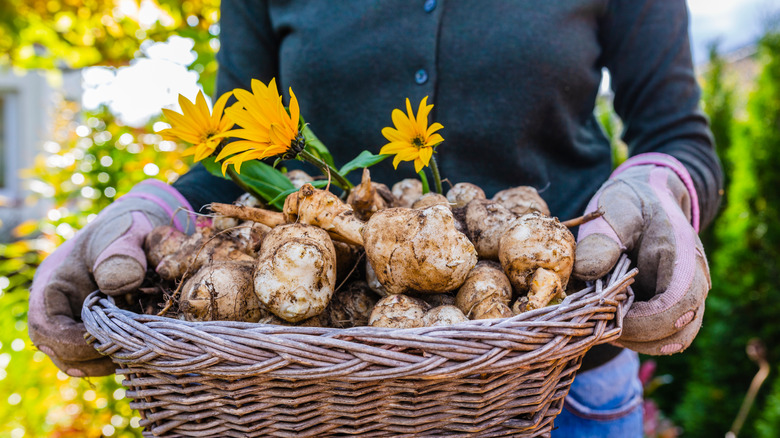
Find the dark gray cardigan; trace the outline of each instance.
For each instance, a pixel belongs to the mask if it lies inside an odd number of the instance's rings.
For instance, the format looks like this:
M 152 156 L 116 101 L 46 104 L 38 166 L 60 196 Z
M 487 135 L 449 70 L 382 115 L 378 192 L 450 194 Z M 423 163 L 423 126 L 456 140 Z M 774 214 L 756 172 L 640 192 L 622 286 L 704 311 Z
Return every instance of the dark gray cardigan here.
M 590 198 L 608 177 L 612 167 L 610 145 L 592 112 L 604 69 L 610 70 L 615 109 L 626 125 L 623 136 L 631 155 L 647 152 L 666 152 L 683 162 L 693 178 L 700 202 L 702 225 L 709 223 L 716 213 L 722 177 L 706 118 L 699 108 L 700 93 L 695 79 L 689 46 L 688 19 L 685 0 L 416 0 L 412 1 L 324 0 L 257 1 L 222 0 L 218 85 L 219 94 L 237 87 L 248 89 L 252 77 L 266 82 L 275 76 L 285 96 L 291 86 L 299 101 L 303 117 L 332 152 L 340 166 L 364 149 L 377 153 L 385 142 L 380 129 L 392 125 L 390 114 L 393 108 L 403 108 L 407 96 L 415 109 L 425 95 L 435 106 L 430 119 L 442 123 L 445 141 L 438 149 L 437 157 L 443 177 L 454 183 L 464 181 L 480 185 L 489 195 L 510 186 L 531 185 L 540 189 L 553 214 L 563 220 L 580 215 Z M 232 202 L 241 192 L 233 183 L 212 177 L 197 165 L 173 185 L 197 207 L 213 201 Z M 372 169 L 372 178 L 388 184 L 414 175 L 412 163 L 402 163 L 396 172 L 388 159 Z

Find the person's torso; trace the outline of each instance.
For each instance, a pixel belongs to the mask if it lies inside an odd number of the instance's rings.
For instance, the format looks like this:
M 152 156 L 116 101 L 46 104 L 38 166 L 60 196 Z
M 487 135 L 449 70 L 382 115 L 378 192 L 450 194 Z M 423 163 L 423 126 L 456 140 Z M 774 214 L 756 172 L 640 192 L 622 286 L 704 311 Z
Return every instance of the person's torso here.
M 592 113 L 601 78 L 601 51 L 598 23 L 608 0 L 530 1 L 458 1 L 436 0 L 371 2 L 363 0 L 330 2 L 312 1 L 271 1 L 270 20 L 279 44 L 279 83 L 284 93 L 291 86 L 300 103 L 302 115 L 342 165 L 364 148 L 377 153 L 385 141 L 380 129 L 392 125 L 391 113 L 394 108 L 404 108 L 407 96 L 415 109 L 424 95 L 435 105 L 430 120 L 443 124 L 443 141 L 436 154 L 443 178 L 454 184 L 463 181 L 480 185 L 490 196 L 500 189 L 527 184 L 540 190 L 554 214 L 564 219 L 578 215 L 611 170 L 611 149 Z M 388 160 L 372 169 L 372 179 L 389 184 L 414 175 L 412 163 L 402 163 L 396 171 Z

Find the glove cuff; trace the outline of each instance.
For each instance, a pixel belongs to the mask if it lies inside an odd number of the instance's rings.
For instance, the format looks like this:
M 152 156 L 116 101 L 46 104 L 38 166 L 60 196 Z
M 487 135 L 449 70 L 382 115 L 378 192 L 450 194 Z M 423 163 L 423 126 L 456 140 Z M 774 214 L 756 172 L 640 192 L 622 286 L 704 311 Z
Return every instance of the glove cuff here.
M 662 153 L 644 153 L 630 158 L 623 163 L 614 170 L 610 177 L 613 178 L 632 167 L 643 165 L 653 165 L 667 168 L 674 172 L 679 178 L 688 191 L 691 201 L 691 222 L 694 229 L 698 234 L 700 226 L 700 213 L 697 193 L 692 179 L 689 173 L 683 164 L 678 160 L 670 155 Z
M 136 185 L 125 195 L 117 199 L 116 203 L 127 202 L 131 202 L 134 200 L 143 200 L 152 202 L 164 210 L 173 221 L 173 224 L 178 230 L 190 235 L 194 232 L 196 223 L 196 217 L 190 204 L 184 196 L 171 186 L 161 181 L 154 179 L 149 179 L 141 182 Z

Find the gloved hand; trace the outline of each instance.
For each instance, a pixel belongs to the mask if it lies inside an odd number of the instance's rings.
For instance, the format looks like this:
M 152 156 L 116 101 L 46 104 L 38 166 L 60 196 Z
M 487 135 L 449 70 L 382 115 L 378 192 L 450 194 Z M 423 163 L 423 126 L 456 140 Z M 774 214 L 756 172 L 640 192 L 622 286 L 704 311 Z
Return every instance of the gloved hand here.
M 192 233 L 196 227 L 190 214 L 191 208 L 186 199 L 173 188 L 159 181 L 149 179 L 139 184 L 104 210 L 89 224 L 45 259 L 36 271 L 30 293 L 28 320 L 29 335 L 34 344 L 43 352 L 64 372 L 75 377 L 110 375 L 116 369 L 111 360 L 95 351 L 84 339 L 85 329 L 80 319 L 82 305 L 87 295 L 98 289 L 109 295 L 120 295 L 134 290 L 141 285 L 146 273 L 146 258 L 142 247 L 145 235 L 156 226 L 172 223 L 183 232 Z
M 685 167 L 671 156 L 659 153 L 649 153 L 633 157 L 617 168 L 589 203 L 586 213 L 600 209 L 605 213 L 602 217 L 584 224 L 580 227 L 575 257 L 574 276 L 590 281 L 603 276 L 613 267 L 622 252 L 627 252 L 639 269 L 633 289 L 636 295 L 636 300 L 625 316 L 623 332 L 617 343 L 640 353 L 655 355 L 672 354 L 683 350 L 689 346 L 700 328 L 704 311 L 704 302 L 711 285 L 707 261 L 697 234 L 699 225 L 698 201 L 693 183 Z

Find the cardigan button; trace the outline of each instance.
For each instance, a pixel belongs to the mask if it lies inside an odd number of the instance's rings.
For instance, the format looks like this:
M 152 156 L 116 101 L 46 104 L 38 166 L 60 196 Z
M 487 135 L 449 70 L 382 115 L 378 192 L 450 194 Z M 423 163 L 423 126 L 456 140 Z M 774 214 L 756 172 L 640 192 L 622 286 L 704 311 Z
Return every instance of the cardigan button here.
M 421 85 L 427 82 L 428 78 L 428 75 L 425 69 L 421 69 L 417 71 L 416 70 L 414 78 L 417 84 Z

